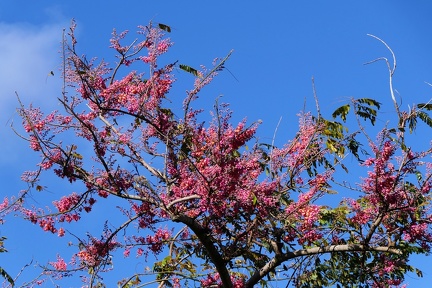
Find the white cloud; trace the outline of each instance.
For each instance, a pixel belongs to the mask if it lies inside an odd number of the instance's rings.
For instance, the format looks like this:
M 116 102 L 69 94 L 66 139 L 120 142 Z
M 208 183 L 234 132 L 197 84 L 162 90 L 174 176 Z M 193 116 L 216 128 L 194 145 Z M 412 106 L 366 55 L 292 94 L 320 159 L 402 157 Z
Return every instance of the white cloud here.
M 17 91 L 21 97 L 27 101 L 33 99 L 44 98 L 58 90 L 60 81 L 58 75 L 58 68 L 61 61 L 59 52 L 61 48 L 62 30 L 62 25 L 55 25 L 38 27 L 25 24 L 10 24 L 0 23 L 0 99 L 1 103 L 0 110 L 2 114 L 17 104 L 15 96 L 15 91 Z M 54 71 L 55 77 L 47 77 L 50 71 Z M 54 99 L 54 97 L 48 97 Z
M 61 80 L 59 70 L 61 59 L 59 51 L 61 50 L 62 28 L 67 27 L 67 23 L 60 23 L 47 26 L 38 26 L 27 24 L 9 24 L 0 22 L 0 149 L 3 153 L 0 163 L 17 161 L 23 154 L 23 147 L 28 145 L 24 141 L 15 135 L 8 125 L 13 121 L 15 126 L 20 128 L 21 120 L 16 113 L 18 102 L 15 95 L 15 90 L 26 106 L 31 102 L 38 106 L 43 106 L 45 112 L 50 107 L 57 108 L 57 98 L 61 92 Z M 52 70 L 56 76 L 48 76 Z

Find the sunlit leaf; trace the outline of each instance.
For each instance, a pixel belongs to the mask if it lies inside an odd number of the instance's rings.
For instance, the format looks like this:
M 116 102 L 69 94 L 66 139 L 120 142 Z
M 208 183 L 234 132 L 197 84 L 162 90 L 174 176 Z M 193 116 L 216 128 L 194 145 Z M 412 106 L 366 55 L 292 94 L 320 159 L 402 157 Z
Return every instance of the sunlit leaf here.
M 346 117 L 350 110 L 351 106 L 348 104 L 340 107 L 335 110 L 332 115 L 333 118 L 341 117 L 341 118 L 345 123 L 346 121 Z
M 83 158 L 83 156 L 81 154 L 77 153 L 73 153 L 72 155 L 77 159 L 82 160 Z
M 192 74 L 197 77 L 199 76 L 198 72 L 199 71 L 189 66 L 182 64 L 181 65 L 180 63 L 179 68 L 187 72 Z
M 256 196 L 254 194 L 252 204 L 255 206 L 257 204 L 257 200 L 258 200 Z
M 417 276 L 419 277 L 423 277 L 423 275 L 422 271 L 416 268 L 415 271 Z

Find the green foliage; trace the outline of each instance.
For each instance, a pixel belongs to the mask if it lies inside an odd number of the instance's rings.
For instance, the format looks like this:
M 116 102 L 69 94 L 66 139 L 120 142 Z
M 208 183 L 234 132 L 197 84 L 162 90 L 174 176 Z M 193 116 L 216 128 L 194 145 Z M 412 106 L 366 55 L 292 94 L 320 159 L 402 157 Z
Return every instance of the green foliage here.
M 337 118 L 339 116 L 344 121 L 342 122 L 346 122 L 346 116 L 347 116 L 349 112 L 351 107 L 349 103 L 338 108 L 333 112 L 332 116 L 333 118 Z
M 322 119 L 322 123 L 324 127 L 323 133 L 326 137 L 326 145 L 329 150 L 333 153 L 340 157 L 344 155 L 345 154 L 345 150 L 344 145 L 341 145 L 341 140 L 345 137 L 345 133 L 343 133 L 348 131 L 349 130 L 340 123 L 335 121 L 330 121 Z
M 159 28 L 169 33 L 171 32 L 171 27 L 167 25 L 160 23 L 158 25 Z
M 296 287 L 351 287 L 366 288 L 370 287 L 370 283 L 381 284 L 388 280 L 395 280 L 402 279 L 407 272 L 415 272 L 418 276 L 422 275 L 421 271 L 406 264 L 405 258 L 398 258 L 401 256 L 390 256 L 392 261 L 398 264 L 396 268 L 391 272 L 382 276 L 372 276 L 371 271 L 376 268 L 376 262 L 380 260 L 381 253 L 364 251 L 365 252 L 332 253 L 327 260 L 316 256 L 310 260 L 313 269 L 304 270 L 297 279 Z
M 180 63 L 179 68 L 197 77 L 199 77 L 198 70 L 195 69 L 187 65 L 181 64 Z
M 363 99 L 358 99 L 354 101 L 355 107 L 355 114 L 365 120 L 369 120 L 373 126 L 375 124 L 377 114 L 377 110 L 381 109 L 380 108 L 380 103 L 375 100 L 367 98 L 361 98 Z
M 428 114 L 422 111 L 419 111 L 418 114 L 418 116 L 420 119 L 421 120 L 430 127 L 432 127 L 432 118 L 430 118 Z
M 367 152 L 361 148 L 362 144 L 355 138 L 356 134 L 347 135 L 348 129 L 347 127 L 336 121 L 332 121 L 324 120 L 323 122 L 325 126 L 324 134 L 328 137 L 326 141 L 327 148 L 338 156 L 341 157 L 348 151 L 355 156 L 358 161 L 361 162 L 360 153 L 367 155 Z M 358 99 L 352 99 L 351 103 L 338 107 L 332 114 L 333 120 L 339 118 L 346 124 L 348 114 L 352 111 L 356 117 L 361 117 L 364 121 L 369 120 L 372 125 L 375 125 L 377 114 L 382 104 L 373 99 L 365 98 Z
M 332 113 L 332 117 L 335 119 L 339 117 L 341 118 L 343 122 L 346 122 L 347 116 L 351 110 L 351 105 L 355 106 L 354 107 L 354 114 L 365 120 L 369 120 L 373 126 L 376 120 L 377 112 L 381 108 L 381 103 L 373 99 L 367 98 L 362 98 L 358 99 L 353 99 L 351 104 L 347 104 L 342 106 L 338 108 Z
M 12 288 L 14 285 L 14 281 L 12 277 L 1 267 L 0 268 L 0 275 L 8 282 L 12 285 Z M 1 238 L 0 236 L 0 253 L 3 253 L 8 251 L 4 248 L 4 240 L 6 240 L 6 237 L 2 236 Z
M 12 277 L 1 267 L 0 268 L 0 275 L 7 281 L 12 285 L 13 288 L 14 285 L 14 281 Z

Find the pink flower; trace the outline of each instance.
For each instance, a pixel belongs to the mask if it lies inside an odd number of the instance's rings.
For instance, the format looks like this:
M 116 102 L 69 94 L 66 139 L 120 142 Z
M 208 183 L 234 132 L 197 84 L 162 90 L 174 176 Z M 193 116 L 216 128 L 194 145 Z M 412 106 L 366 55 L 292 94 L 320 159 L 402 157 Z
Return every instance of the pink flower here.
M 57 232 L 59 237 L 63 237 L 65 235 L 65 231 L 63 227 L 57 230 L 59 231 Z
M 1 204 L 0 202 L 0 210 L 2 210 L 8 207 L 9 205 L 9 201 L 7 197 L 6 196 Z
M 61 258 L 58 254 L 57 257 L 57 261 L 55 262 L 50 262 L 50 266 L 51 264 L 54 268 L 55 269 L 59 271 L 66 271 L 67 269 L 67 265 L 63 258 Z
M 45 160 L 47 161 L 42 161 L 44 162 L 40 163 L 41 168 L 45 170 L 46 170 L 50 169 L 53 165 L 53 162 L 50 160 Z
M 41 148 L 39 143 L 37 139 L 34 135 L 31 135 L 30 138 L 30 148 L 35 151 L 40 151 Z
M 80 196 L 76 193 L 72 193 L 71 195 L 62 197 L 59 201 L 54 201 L 53 203 L 57 208 L 60 213 L 63 213 L 68 211 L 76 205 L 77 205 L 80 200 Z

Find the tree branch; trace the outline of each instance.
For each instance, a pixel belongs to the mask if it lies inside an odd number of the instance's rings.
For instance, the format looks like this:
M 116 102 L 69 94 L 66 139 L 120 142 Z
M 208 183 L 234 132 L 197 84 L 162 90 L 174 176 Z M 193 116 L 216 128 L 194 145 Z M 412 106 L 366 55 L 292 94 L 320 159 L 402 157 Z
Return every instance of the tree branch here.
M 252 287 L 256 284 L 271 271 L 285 261 L 299 257 L 306 256 L 329 253 L 340 252 L 372 251 L 393 253 L 394 254 L 401 255 L 402 253 L 399 249 L 381 246 L 377 247 L 370 247 L 359 244 L 347 244 L 343 245 L 332 245 L 324 247 L 317 247 L 306 249 L 297 250 L 292 252 L 285 253 L 282 255 L 277 255 L 259 270 L 254 273 L 246 283 L 244 287 Z
M 207 251 L 212 262 L 215 266 L 217 271 L 218 272 L 224 288 L 229 288 L 233 287 L 230 275 L 227 269 L 224 261 L 220 254 L 217 250 L 209 234 L 207 229 L 206 229 L 193 219 L 183 214 L 173 216 L 172 220 L 175 222 L 180 222 L 186 225 L 193 231 L 200 241 L 204 246 Z
M 191 195 L 189 196 L 188 196 L 174 200 L 167 205 L 166 207 L 168 210 L 174 205 L 180 202 L 186 201 L 194 199 L 200 199 L 201 197 L 197 195 Z

